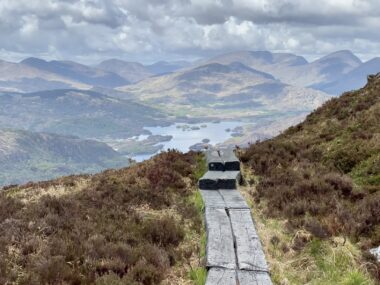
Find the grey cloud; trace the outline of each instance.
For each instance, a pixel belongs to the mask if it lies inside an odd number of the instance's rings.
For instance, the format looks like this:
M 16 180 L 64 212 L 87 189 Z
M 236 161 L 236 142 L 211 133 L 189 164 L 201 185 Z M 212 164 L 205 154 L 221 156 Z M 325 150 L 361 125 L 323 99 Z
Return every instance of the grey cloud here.
M 340 0 L 334 1 L 322 0 L 189 0 L 19 0 L 1 0 L 0 5 L 0 37 L 5 40 L 0 41 L 0 58 L 10 54 L 24 56 L 32 55 L 70 59 L 80 58 L 84 61 L 107 57 L 119 57 L 127 59 L 147 60 L 179 58 L 194 58 L 236 49 L 264 49 L 305 54 L 316 54 L 329 52 L 339 49 L 350 49 L 359 54 L 376 54 L 380 48 L 380 38 L 378 37 L 380 4 L 377 0 Z
M 328 1 L 290 1 L 286 0 L 270 1 L 250 1 L 229 0 L 221 2 L 221 5 L 205 5 L 203 8 L 195 7 L 190 8 L 191 14 L 187 10 L 183 14 L 194 17 L 199 24 L 220 24 L 227 18 L 232 16 L 241 20 L 247 20 L 257 24 L 282 23 L 312 25 L 355 25 L 364 15 L 359 9 L 339 9 L 333 5 L 330 5 Z M 367 15 L 374 12 L 367 7 L 361 7 Z M 247 5 L 248 1 L 253 4 Z

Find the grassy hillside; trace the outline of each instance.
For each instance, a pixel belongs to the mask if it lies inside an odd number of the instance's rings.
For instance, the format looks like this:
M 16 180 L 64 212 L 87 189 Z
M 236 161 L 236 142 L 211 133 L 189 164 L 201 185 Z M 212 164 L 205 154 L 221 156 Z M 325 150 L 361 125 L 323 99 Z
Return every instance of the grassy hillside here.
M 202 229 L 202 220 L 198 209 L 199 203 L 195 185 L 201 170 L 200 157 L 194 153 L 182 154 L 172 151 L 158 155 L 149 161 L 121 170 L 111 170 L 92 176 L 70 176 L 51 181 L 25 185 L 20 187 L 6 189 L 0 193 L 0 284 L 120 284 L 184 284 L 189 281 L 191 268 L 195 268 L 198 264 L 200 237 Z
M 41 132 L 49 132 L 67 135 L 74 135 L 84 138 L 114 138 L 127 137 L 141 134 L 144 126 L 159 125 L 164 124 L 166 119 L 165 115 L 153 108 L 128 100 L 117 99 L 94 91 L 72 90 L 54 90 L 23 94 L 19 93 L 0 93 L 0 127 L 5 128 L 24 129 Z
M 86 140 L 71 136 L 65 136 L 47 133 L 37 133 L 19 130 L 0 130 L 0 187 L 4 185 L 51 179 L 59 176 L 83 173 L 93 173 L 101 171 L 108 168 L 117 168 L 129 166 L 129 160 L 104 143 L 92 140 Z
M 267 141 L 256 143 L 243 153 L 241 157 L 246 167 L 252 170 L 254 175 L 250 182 L 256 185 L 255 190 L 249 193 L 265 218 L 283 222 L 285 233 L 281 238 L 274 236 L 269 245 L 274 255 L 274 244 L 279 246 L 276 254 L 287 255 L 291 248 L 293 256 L 298 256 L 298 262 L 309 251 L 308 257 L 302 265 L 306 273 L 298 276 L 284 273 L 277 267 L 274 275 L 285 277 L 293 284 L 304 284 L 313 280 L 317 284 L 373 284 L 365 278 L 368 270 L 380 281 L 380 266 L 372 259 L 364 261 L 366 249 L 380 245 L 380 75 L 370 77 L 367 85 L 362 89 L 344 94 L 340 97 L 329 101 L 308 116 L 304 122 L 289 129 L 279 136 Z M 335 262 L 339 255 L 335 256 L 334 265 L 324 262 L 329 258 L 326 248 L 345 248 L 352 243 L 353 247 L 362 249 L 363 254 L 355 254 L 350 251 L 349 263 Z M 343 279 L 347 277 L 352 265 L 358 270 L 357 283 L 344 283 Z M 336 237 L 342 237 L 344 241 L 336 243 Z

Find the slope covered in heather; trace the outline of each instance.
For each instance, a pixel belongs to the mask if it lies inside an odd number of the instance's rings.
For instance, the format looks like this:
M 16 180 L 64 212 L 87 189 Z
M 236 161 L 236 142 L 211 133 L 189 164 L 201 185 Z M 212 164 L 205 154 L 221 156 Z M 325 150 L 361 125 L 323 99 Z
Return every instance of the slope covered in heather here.
M 0 192 L 0 284 L 23 284 L 27 285 L 52 284 L 106 284 L 123 285 L 189 284 L 189 272 L 198 266 L 200 235 L 202 228 L 200 213 L 196 207 L 196 183 L 200 169 L 200 157 L 194 153 L 182 154 L 172 151 L 160 155 L 148 161 L 120 170 L 110 170 L 93 176 L 87 175 L 65 177 L 55 180 L 5 189 Z
M 380 242 L 380 75 L 369 76 L 367 86 L 356 91 L 344 93 L 341 97 L 330 100 L 308 116 L 305 121 L 287 130 L 282 134 L 272 139 L 252 145 L 241 157 L 245 164 L 249 168 L 259 177 L 256 188 L 251 194 L 263 211 L 266 218 L 272 218 L 286 221 L 286 228 L 295 235 L 291 245 L 294 250 L 302 251 L 305 247 L 310 254 L 311 247 L 316 246 L 315 240 L 327 240 L 332 241 L 339 236 L 346 238 L 356 247 L 361 248 L 364 255 L 370 247 L 379 246 Z M 373 260 L 366 262 L 356 255 L 355 260 L 365 266 L 379 279 L 379 265 Z M 312 237 L 297 239 L 297 234 L 305 230 Z M 323 253 L 323 247 L 314 248 L 315 255 Z M 319 264 L 324 264 L 325 259 L 321 259 Z M 300 282 L 311 281 L 306 279 Z M 318 263 L 313 265 L 318 268 Z

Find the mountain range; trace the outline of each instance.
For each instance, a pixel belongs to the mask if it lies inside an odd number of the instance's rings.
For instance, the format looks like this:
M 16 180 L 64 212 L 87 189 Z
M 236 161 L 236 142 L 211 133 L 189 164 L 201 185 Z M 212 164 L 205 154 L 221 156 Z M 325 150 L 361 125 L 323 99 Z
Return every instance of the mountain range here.
M 142 100 L 145 104 L 157 106 L 163 110 L 169 111 L 172 115 L 191 114 L 191 116 L 205 116 L 228 117 L 233 118 L 253 115 L 258 112 L 297 111 L 308 111 L 317 107 L 331 96 L 317 90 L 285 84 L 270 74 L 247 66 L 240 62 L 233 62 L 228 64 L 210 63 L 164 75 L 149 78 L 132 85 L 127 85 L 116 89 L 127 93 L 127 97 Z
M 344 91 L 346 91 L 345 87 L 328 89 L 324 87 L 325 84 L 336 85 L 338 81 L 342 81 L 349 77 L 355 79 L 355 83 L 348 87 L 359 88 L 365 84 L 367 75 L 374 72 L 373 68 L 378 71 L 380 67 L 379 59 L 377 58 L 364 63 L 356 56 L 351 52 L 347 50 L 332 53 L 314 61 L 309 62 L 303 57 L 285 53 L 271 53 L 267 51 L 245 52 L 235 52 L 215 57 L 206 61 L 207 63 L 214 62 L 225 64 L 238 61 L 248 66 L 271 74 L 278 79 L 287 84 L 296 86 L 309 87 L 330 93 L 331 94 L 338 95 Z
M 0 61 L 0 90 L 4 91 L 25 92 L 32 92 L 53 89 L 65 89 L 72 88 L 86 90 L 96 87 L 109 88 L 109 89 L 135 83 L 151 77 L 180 72 L 213 63 L 227 65 L 238 62 L 251 68 L 271 75 L 285 84 L 300 87 L 308 87 L 334 95 L 338 95 L 347 90 L 361 87 L 365 83 L 367 74 L 379 72 L 380 68 L 380 58 L 376 58 L 363 62 L 349 50 L 342 50 L 327 55 L 311 62 L 307 61 L 304 57 L 289 53 L 272 53 L 268 51 L 243 51 L 233 52 L 194 62 L 179 61 L 167 62 L 163 61 L 147 65 L 136 62 L 130 62 L 117 59 L 110 59 L 93 66 L 89 66 L 71 61 L 48 61 L 37 58 L 29 58 L 17 63 L 4 61 Z M 349 80 L 349 85 L 343 85 Z
M 0 60 L 0 91 L 27 92 L 32 92 L 55 89 L 68 89 L 72 88 L 76 89 L 87 90 L 97 87 L 110 88 L 110 89 L 139 81 L 148 77 L 166 73 L 173 72 L 191 64 L 187 62 L 158 62 L 154 64 L 145 66 L 139 63 L 133 62 L 128 62 L 116 59 L 106 60 L 95 66 L 89 66 L 71 61 L 48 61 L 37 58 L 28 58 L 17 63 Z

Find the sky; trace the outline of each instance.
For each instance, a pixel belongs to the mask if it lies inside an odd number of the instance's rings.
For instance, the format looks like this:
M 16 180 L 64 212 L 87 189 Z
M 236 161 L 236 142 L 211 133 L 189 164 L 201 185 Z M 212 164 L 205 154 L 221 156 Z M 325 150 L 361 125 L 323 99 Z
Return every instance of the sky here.
M 148 63 L 160 60 L 193 60 L 235 50 L 268 50 L 274 52 L 289 52 L 304 56 L 310 60 L 337 50 L 348 49 L 364 60 L 380 55 L 380 0 L 177 0 L 0 0 L 0 59 L 15 61 L 31 56 L 49 59 L 74 60 L 85 63 L 95 63 L 108 58 L 117 58 Z

